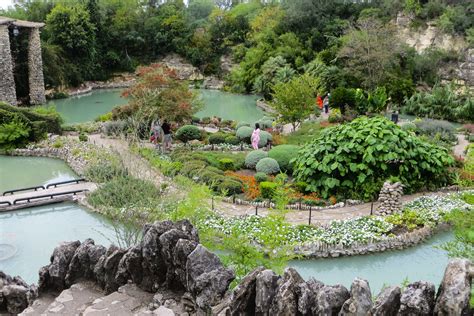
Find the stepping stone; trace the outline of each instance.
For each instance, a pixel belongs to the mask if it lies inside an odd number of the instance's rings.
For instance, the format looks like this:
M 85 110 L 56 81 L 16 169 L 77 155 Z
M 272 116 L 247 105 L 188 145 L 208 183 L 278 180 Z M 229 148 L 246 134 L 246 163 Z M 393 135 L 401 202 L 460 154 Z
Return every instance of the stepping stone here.
M 88 282 L 73 284 L 69 289 L 63 291 L 48 307 L 44 313 L 48 315 L 52 314 L 69 315 L 78 315 L 80 314 L 97 299 L 103 296 L 105 294 L 92 283 Z

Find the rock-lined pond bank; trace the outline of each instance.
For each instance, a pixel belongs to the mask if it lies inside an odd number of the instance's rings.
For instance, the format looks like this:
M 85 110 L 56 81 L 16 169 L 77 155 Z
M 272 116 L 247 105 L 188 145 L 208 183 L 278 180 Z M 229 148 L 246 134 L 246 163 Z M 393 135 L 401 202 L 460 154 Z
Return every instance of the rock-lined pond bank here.
M 218 257 L 199 244 L 198 232 L 187 220 L 174 223 L 167 221 L 145 226 L 141 243 L 125 249 L 114 246 L 104 247 L 90 240 L 62 243 L 53 251 L 50 264 L 40 269 L 38 286 L 28 285 L 18 277 L 12 278 L 2 273 L 0 311 L 19 313 L 32 303 L 36 297 L 52 293 L 56 296 L 80 280 L 90 280 L 103 289 L 104 296 L 115 292 L 130 281 L 142 290 L 157 295 L 165 291 L 172 291 L 180 298 L 175 307 L 185 311 L 190 315 L 205 313 L 216 315 L 253 315 L 257 314 L 286 315 L 323 315 L 330 314 L 349 315 L 365 315 L 371 313 L 375 315 L 455 315 L 468 314 L 473 268 L 472 263 L 467 260 L 454 260 L 449 263 L 437 293 L 433 283 L 422 281 L 411 282 L 403 290 L 398 286 L 390 286 L 383 289 L 373 302 L 369 283 L 365 280 L 357 278 L 353 281 L 350 290 L 341 285 L 327 285 L 314 279 L 304 281 L 296 270 L 288 267 L 281 277 L 272 271 L 259 268 L 248 274 L 233 291 L 228 288 L 235 275 L 231 269 L 225 268 Z M 148 307 L 149 312 L 156 310 L 159 304 L 153 304 Z

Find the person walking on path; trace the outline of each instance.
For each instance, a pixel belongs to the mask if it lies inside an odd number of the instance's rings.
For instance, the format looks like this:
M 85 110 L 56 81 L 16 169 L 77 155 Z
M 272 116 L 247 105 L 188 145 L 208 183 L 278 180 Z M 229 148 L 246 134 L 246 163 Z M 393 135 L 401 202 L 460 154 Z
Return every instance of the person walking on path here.
M 171 133 L 171 126 L 166 119 L 165 119 L 162 125 L 161 124 L 161 128 L 163 131 L 163 150 L 165 153 L 167 149 L 171 150 L 171 140 L 172 142 Z
M 258 145 L 260 140 L 260 128 L 259 123 L 256 123 L 255 126 L 255 128 L 251 136 L 251 141 L 253 149 L 257 150 L 258 149 Z
M 321 111 L 323 110 L 323 100 L 319 94 L 317 96 L 316 102 L 318 106 Z
M 329 111 L 329 100 L 330 94 L 327 94 L 324 99 L 323 102 L 324 110 L 327 115 Z
M 151 139 L 152 143 L 154 144 L 156 149 L 159 150 L 161 146 L 161 144 L 163 140 L 163 131 L 161 127 L 160 120 L 161 119 L 157 119 L 152 122 L 151 129 L 152 134 Z

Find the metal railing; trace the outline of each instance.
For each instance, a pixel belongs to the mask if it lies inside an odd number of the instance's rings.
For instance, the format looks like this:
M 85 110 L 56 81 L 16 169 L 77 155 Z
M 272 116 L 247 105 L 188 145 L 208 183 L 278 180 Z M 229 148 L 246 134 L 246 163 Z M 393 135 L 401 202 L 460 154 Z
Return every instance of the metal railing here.
M 75 190 L 64 192 L 55 193 L 42 195 L 30 197 L 21 198 L 13 200 L 13 205 L 17 205 L 20 202 L 27 201 L 25 202 L 29 203 L 33 200 L 37 200 L 47 198 L 53 199 L 55 197 L 59 196 L 70 195 L 71 194 L 75 196 L 76 194 L 88 191 L 90 191 L 86 189 L 83 189 L 79 190 Z
M 55 188 L 60 185 L 69 184 L 74 183 L 79 184 L 79 182 L 84 182 L 87 180 L 83 178 L 79 178 L 81 179 L 76 179 L 70 180 L 59 182 L 48 184 L 46 187 L 46 189 L 49 189 L 51 187 L 55 187 Z
M 3 205 L 11 206 L 12 205 L 11 202 L 7 201 L 2 201 L 4 202 L 0 202 L 0 206 Z
M 37 191 L 38 189 L 42 189 L 44 190 L 46 188 L 42 185 L 38 186 L 36 186 L 24 188 L 11 190 L 6 191 L 1 195 L 5 196 L 8 195 L 12 195 L 17 192 L 27 191 L 31 191 L 32 190 Z

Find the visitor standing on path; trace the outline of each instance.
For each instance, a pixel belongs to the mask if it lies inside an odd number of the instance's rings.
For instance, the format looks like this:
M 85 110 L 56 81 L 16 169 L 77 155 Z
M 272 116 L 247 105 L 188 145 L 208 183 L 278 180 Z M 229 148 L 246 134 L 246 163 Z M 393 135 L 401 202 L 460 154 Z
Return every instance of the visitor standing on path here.
M 329 110 L 329 100 L 330 94 L 328 93 L 325 97 L 323 103 L 325 113 L 328 114 Z
M 255 126 L 255 128 L 251 136 L 251 141 L 253 149 L 257 150 L 258 149 L 258 145 L 260 140 L 260 128 L 259 123 L 256 123 Z
M 165 119 L 161 127 L 163 131 L 163 150 L 165 153 L 167 149 L 171 150 L 171 140 L 172 142 L 171 133 L 171 126 L 166 119 Z
M 318 106 L 321 111 L 323 110 L 323 100 L 322 98 L 318 93 L 317 97 L 316 102 Z
M 155 146 L 155 148 L 159 150 L 162 142 L 163 142 L 163 131 L 161 125 L 160 119 L 157 119 L 153 121 L 151 127 L 152 136 L 151 138 L 152 142 Z

